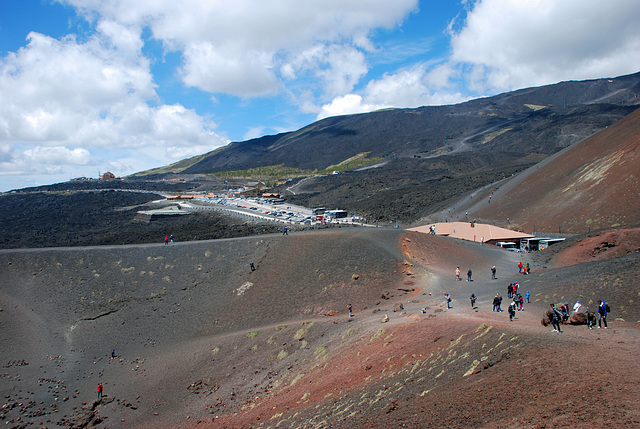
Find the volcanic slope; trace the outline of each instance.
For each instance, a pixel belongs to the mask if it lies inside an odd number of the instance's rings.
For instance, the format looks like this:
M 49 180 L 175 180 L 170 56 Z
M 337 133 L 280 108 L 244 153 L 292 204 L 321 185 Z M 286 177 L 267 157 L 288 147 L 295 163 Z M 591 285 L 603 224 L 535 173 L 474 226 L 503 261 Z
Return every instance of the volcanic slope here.
M 510 217 L 511 226 L 528 231 L 559 232 L 573 234 L 585 233 L 591 230 L 621 226 L 640 225 L 640 142 L 640 111 L 636 111 L 613 125 L 584 141 L 571 146 L 530 168 L 518 176 L 486 188 L 475 195 L 472 206 L 468 200 L 460 209 L 469 211 L 469 216 L 474 218 L 496 220 L 503 223 Z
M 185 243 L 0 251 L 3 278 L 0 291 L 0 314 L 3 420 L 16 425 L 123 427 L 437 427 L 505 427 L 585 425 L 640 426 L 640 410 L 635 400 L 640 392 L 640 374 L 633 370 L 639 348 L 637 292 L 638 277 L 626 271 L 639 264 L 638 251 L 592 264 L 542 266 L 536 257 L 440 237 L 383 228 L 340 228 L 323 231 Z M 541 315 L 551 301 L 572 301 L 608 299 L 613 313 L 608 330 L 589 331 L 583 326 L 565 326 L 561 335 L 540 326 Z M 512 323 L 504 313 L 491 312 L 492 297 L 516 279 L 533 297 Z M 455 267 L 474 270 L 471 283 L 453 279 Z M 534 264 L 531 276 L 518 275 L 516 265 L 519 259 Z M 443 292 L 453 294 L 453 309 L 445 309 Z M 96 384 L 103 383 L 105 398 L 96 401 Z M 499 280 L 490 280 L 489 266 L 496 265 Z M 576 284 L 594 294 L 593 298 L 569 287 Z M 473 310 L 468 298 L 474 292 L 479 299 Z M 354 318 L 347 317 L 347 304 L 353 304 Z

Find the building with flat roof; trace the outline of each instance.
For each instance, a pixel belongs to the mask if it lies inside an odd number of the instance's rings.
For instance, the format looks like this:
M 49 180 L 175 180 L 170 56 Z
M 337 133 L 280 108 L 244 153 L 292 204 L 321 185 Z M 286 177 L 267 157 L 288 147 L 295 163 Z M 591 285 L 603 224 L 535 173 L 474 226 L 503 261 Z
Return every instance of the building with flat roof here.
M 460 239 L 477 242 L 483 242 L 489 244 L 494 244 L 498 242 L 514 242 L 519 246 L 521 240 L 535 237 L 533 235 L 498 227 L 491 225 L 472 222 L 453 222 L 449 223 L 436 223 L 409 229 L 411 231 L 430 233 L 433 226 L 434 235 L 448 236 Z

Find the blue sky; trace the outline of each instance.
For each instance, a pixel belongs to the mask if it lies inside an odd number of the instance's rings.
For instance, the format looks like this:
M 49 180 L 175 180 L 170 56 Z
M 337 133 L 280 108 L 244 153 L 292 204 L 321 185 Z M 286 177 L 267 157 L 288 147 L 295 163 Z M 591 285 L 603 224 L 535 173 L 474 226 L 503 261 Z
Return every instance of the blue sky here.
M 521 88 L 571 80 L 618 76 L 640 71 L 640 3 L 632 0 L 461 0 L 233 0 L 135 0 L 1 0 L 0 5 L 0 191 L 63 181 L 82 176 L 93 177 L 106 170 L 122 176 L 207 152 L 234 141 L 294 130 L 324 117 L 370 111 L 383 108 L 450 104 Z

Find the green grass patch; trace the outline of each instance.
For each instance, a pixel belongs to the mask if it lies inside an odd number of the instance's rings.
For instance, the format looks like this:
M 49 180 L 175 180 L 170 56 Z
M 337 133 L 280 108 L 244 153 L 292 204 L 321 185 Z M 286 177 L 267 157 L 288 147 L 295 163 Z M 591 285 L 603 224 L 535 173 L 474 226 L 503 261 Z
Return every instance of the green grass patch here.
M 234 170 L 218 172 L 214 173 L 217 178 L 222 180 L 229 179 L 250 179 L 268 182 L 273 182 L 281 178 L 294 178 L 307 176 L 315 174 L 310 170 L 303 170 L 291 167 L 286 167 L 282 164 L 274 165 L 241 170 Z M 271 187 L 275 183 L 264 183 Z
M 259 332 L 255 331 L 251 331 L 246 333 L 247 338 L 251 338 L 250 339 L 257 337 L 259 334 Z
M 329 166 L 322 170 L 318 171 L 318 174 L 330 174 L 334 172 L 338 172 L 345 171 L 350 169 L 359 168 L 368 165 L 378 163 L 384 161 L 384 157 L 379 157 L 367 158 L 367 155 L 371 152 L 363 152 L 339 163 L 334 165 Z
M 536 111 L 547 108 L 547 106 L 538 105 L 532 104 L 525 104 L 523 105 L 530 109 L 534 111 Z

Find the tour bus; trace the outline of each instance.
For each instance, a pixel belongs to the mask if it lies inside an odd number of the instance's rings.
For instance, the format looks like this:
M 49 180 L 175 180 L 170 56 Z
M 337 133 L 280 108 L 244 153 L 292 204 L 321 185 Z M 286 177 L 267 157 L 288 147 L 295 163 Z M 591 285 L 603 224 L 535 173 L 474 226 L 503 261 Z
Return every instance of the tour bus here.
M 326 209 L 327 208 L 322 207 L 320 208 L 316 208 L 312 209 L 312 214 L 313 216 L 322 215 L 325 213 Z
M 506 250 L 517 252 L 521 251 L 520 250 L 515 242 L 497 242 L 496 245 Z
M 325 212 L 325 217 L 329 219 L 344 219 L 348 217 L 348 212 L 345 210 L 331 210 Z

